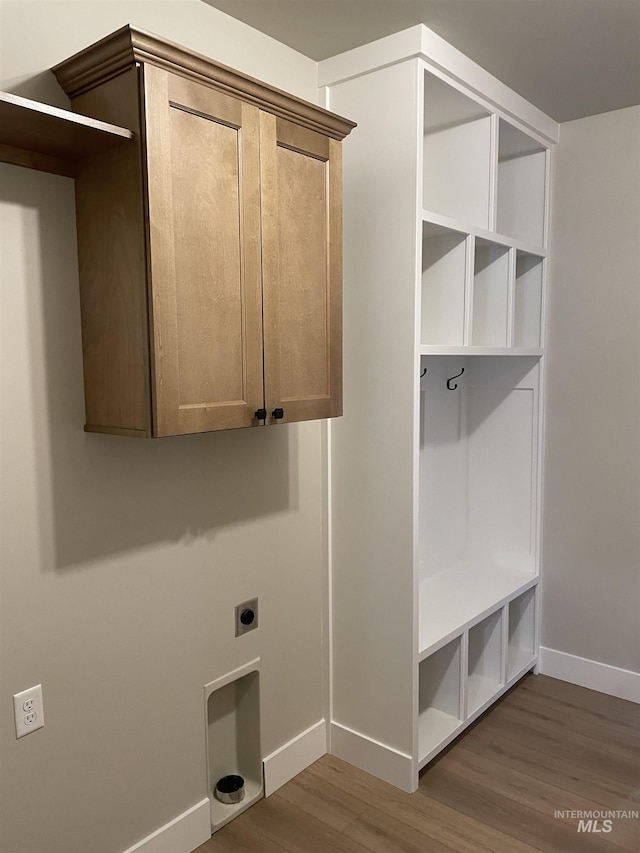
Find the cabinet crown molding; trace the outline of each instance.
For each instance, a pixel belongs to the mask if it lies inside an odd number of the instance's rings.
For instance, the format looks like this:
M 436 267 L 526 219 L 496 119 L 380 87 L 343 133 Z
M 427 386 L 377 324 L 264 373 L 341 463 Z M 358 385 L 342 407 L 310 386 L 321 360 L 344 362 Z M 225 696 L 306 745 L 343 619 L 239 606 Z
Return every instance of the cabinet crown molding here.
M 336 115 L 318 106 L 273 87 L 202 55 L 193 52 L 172 42 L 127 24 L 126 26 L 55 66 L 52 70 L 65 93 L 72 99 L 117 76 L 137 63 L 145 63 L 158 66 L 254 104 L 261 109 L 341 141 L 356 125 L 347 119 Z

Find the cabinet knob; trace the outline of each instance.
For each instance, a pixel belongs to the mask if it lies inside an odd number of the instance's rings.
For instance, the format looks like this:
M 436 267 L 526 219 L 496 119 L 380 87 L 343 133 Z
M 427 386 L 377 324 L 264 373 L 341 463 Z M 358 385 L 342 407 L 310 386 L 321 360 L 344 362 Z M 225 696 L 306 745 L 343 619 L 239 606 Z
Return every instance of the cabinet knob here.
M 282 419 L 284 416 L 284 412 L 283 408 L 275 408 L 272 412 L 272 417 L 275 419 Z
M 266 408 L 260 408 L 255 411 L 254 416 L 256 419 L 261 420 L 266 420 L 267 415 L 267 411 Z

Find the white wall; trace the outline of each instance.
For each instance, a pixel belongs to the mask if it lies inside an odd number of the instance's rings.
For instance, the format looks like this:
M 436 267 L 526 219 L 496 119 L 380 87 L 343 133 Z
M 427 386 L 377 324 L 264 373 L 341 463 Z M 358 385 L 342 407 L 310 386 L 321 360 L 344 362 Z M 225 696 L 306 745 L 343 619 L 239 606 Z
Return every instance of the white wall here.
M 257 656 L 262 658 L 262 753 L 267 754 L 323 717 L 322 591 L 325 562 L 325 439 L 321 423 L 147 441 L 83 433 L 84 423 L 73 181 L 7 165 L 0 166 L 1 429 L 0 674 L 0 852 L 5 853 L 117 853 L 206 797 L 202 685 Z M 68 103 L 47 68 L 127 23 L 149 30 L 311 100 L 317 97 L 315 63 L 196 0 L 180 2 L 2 2 L 0 88 L 61 105 Z M 11 694 L 42 682 L 47 726 L 18 741 L 14 736 Z M 255 594 L 260 598 L 260 629 L 234 640 L 233 606 Z
M 555 155 L 552 209 L 552 286 L 549 316 L 544 538 L 544 596 L 542 610 L 542 646 L 640 673 L 640 303 L 640 106 L 564 123 Z

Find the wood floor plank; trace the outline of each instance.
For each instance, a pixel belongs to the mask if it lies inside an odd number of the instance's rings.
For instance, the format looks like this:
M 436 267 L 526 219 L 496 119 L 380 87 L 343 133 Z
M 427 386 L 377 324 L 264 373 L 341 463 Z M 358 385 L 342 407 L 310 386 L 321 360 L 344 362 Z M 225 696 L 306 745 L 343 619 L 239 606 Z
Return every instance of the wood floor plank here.
M 412 826 L 377 809 L 369 809 L 346 828 L 345 834 L 359 843 L 372 853 L 423 853 L 427 850 L 431 853 L 455 853 L 456 848 L 448 846 L 419 831 Z
M 257 853 L 282 853 L 283 848 L 280 842 L 267 835 L 258 821 L 245 821 L 237 818 L 215 833 L 212 838 L 198 849 L 197 853 Z M 258 809 L 260 804 L 256 804 L 252 809 Z
M 525 838 L 538 849 L 547 853 L 574 853 L 614 853 L 620 849 L 591 834 L 578 835 L 575 829 L 550 816 L 546 816 L 513 800 L 496 793 L 483 784 L 471 782 L 436 765 L 421 781 L 419 792 L 423 796 L 445 804 L 457 811 L 511 836 L 515 839 Z
M 255 806 L 242 816 L 246 823 L 250 823 L 255 830 L 264 832 L 270 840 L 280 844 L 281 851 L 292 853 L 326 853 L 330 851 L 337 853 L 365 853 L 366 849 L 340 832 L 314 817 L 299 810 L 276 793 L 262 802 L 260 811 Z M 220 834 L 227 828 L 223 827 Z
M 314 765 L 313 772 L 318 774 L 349 795 L 359 797 L 368 802 L 376 809 L 409 825 L 434 841 L 447 845 L 459 853 L 476 853 L 480 850 L 490 850 L 496 853 L 531 853 L 535 848 L 520 842 L 435 801 L 427 803 L 416 793 L 410 795 L 348 765 L 331 756 L 326 756 Z
M 622 780 L 603 773 L 599 763 L 599 755 L 584 756 L 576 748 L 566 744 L 550 744 L 548 740 L 522 727 L 508 727 L 503 725 L 499 727 L 476 726 L 468 730 L 461 741 L 462 748 L 489 756 L 500 763 L 511 765 L 538 778 L 544 778 L 560 787 L 570 790 L 613 808 L 618 808 L 617 804 L 628 796 L 635 783 L 627 778 Z
M 549 696 L 533 690 L 520 689 L 509 693 L 499 707 L 506 707 L 522 715 L 523 722 L 532 717 L 557 725 L 562 731 L 574 731 L 591 738 L 601 741 L 604 737 L 608 743 L 620 746 L 634 754 L 640 755 L 640 712 L 637 725 L 609 720 L 602 713 L 578 707 L 555 696 Z
M 627 702 L 546 677 L 528 675 L 422 772 L 419 791 L 409 795 L 331 756 L 325 756 L 269 798 L 259 802 L 222 829 L 195 853 L 575 853 L 623 853 L 640 850 L 640 820 L 614 818 L 610 833 L 578 831 L 578 817 L 555 817 L 555 812 L 640 811 L 640 709 Z
M 342 830 L 364 812 L 368 807 L 367 802 L 344 791 L 332 784 L 320 774 L 315 773 L 314 764 L 278 791 L 278 795 L 300 810 L 320 820 L 335 829 Z
M 573 762 L 578 762 L 588 769 L 598 769 L 600 773 L 615 779 L 619 779 L 631 786 L 640 785 L 640 765 L 637 752 L 612 742 L 605 731 L 600 739 L 584 735 L 570 725 L 560 726 L 551 719 L 546 719 L 539 715 L 502 704 L 494 709 L 492 721 L 502 732 L 526 738 L 527 742 L 535 742 L 537 748 L 550 754 L 563 756 Z
M 362 800 L 366 805 L 370 805 L 372 797 L 383 798 L 390 802 L 404 803 L 416 795 L 409 794 L 331 755 L 326 755 L 309 768 L 310 772 L 353 796 Z
M 525 678 L 518 686 L 519 691 L 530 691 L 562 701 L 575 710 L 586 710 L 591 711 L 600 716 L 601 720 L 607 724 L 611 722 L 627 724 L 637 729 L 640 724 L 640 706 L 635 703 L 543 675 L 532 675 Z
M 437 766 L 476 784 L 486 786 L 497 795 L 513 800 L 538 812 L 547 817 L 552 816 L 557 820 L 561 820 L 576 832 L 578 822 L 576 818 L 556 818 L 556 812 L 574 812 L 585 811 L 600 812 L 607 807 L 602 804 L 572 793 L 535 778 L 511 767 L 500 765 L 485 756 L 461 749 L 448 751 Z M 640 850 L 640 821 L 616 818 L 612 824 L 611 833 L 607 835 L 607 841 L 624 850 L 636 851 Z

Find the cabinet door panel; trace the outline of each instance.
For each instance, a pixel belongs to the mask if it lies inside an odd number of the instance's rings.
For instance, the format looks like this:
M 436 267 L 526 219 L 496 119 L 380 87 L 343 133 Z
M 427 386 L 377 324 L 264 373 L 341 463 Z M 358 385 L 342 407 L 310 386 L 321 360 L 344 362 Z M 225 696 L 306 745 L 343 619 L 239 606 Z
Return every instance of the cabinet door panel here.
M 341 150 L 338 142 L 262 112 L 260 117 L 261 131 L 265 395 L 269 418 L 274 408 L 283 408 L 285 422 L 336 416 L 342 412 L 341 344 Z
M 259 181 L 259 122 L 257 109 L 216 91 L 152 67 L 145 67 L 145 94 L 149 204 L 149 249 L 153 340 L 154 402 L 155 435 L 166 435 L 256 425 L 254 413 L 263 403 L 260 258 Z

